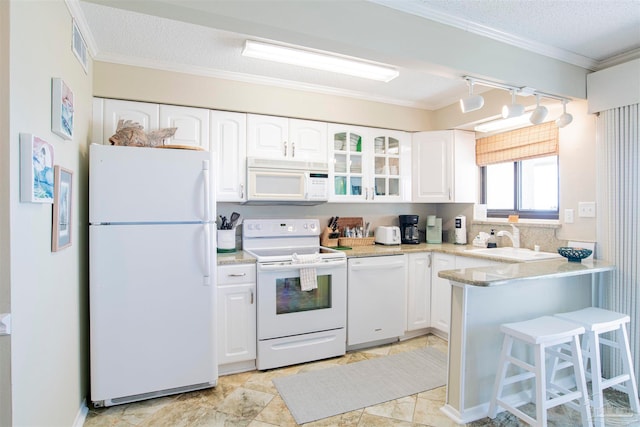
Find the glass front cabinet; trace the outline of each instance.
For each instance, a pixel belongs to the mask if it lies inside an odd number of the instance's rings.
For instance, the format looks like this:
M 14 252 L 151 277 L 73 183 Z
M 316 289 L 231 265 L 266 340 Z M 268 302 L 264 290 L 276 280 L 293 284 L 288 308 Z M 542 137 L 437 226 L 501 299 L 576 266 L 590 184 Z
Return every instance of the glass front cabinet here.
M 329 163 L 331 184 L 330 202 L 397 202 L 410 201 L 410 136 L 405 132 L 351 126 L 329 124 L 330 150 L 331 154 Z

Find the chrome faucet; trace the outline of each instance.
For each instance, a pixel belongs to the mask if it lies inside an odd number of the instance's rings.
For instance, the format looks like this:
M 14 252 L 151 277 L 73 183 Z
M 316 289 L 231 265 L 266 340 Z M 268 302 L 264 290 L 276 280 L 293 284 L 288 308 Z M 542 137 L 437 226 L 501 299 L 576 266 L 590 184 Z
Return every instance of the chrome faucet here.
M 497 235 L 499 237 L 506 236 L 510 238 L 512 242 L 513 247 L 515 248 L 519 248 L 520 246 L 520 233 L 519 229 L 512 224 L 510 224 L 513 228 L 513 233 L 506 231 L 503 230 L 498 232 Z

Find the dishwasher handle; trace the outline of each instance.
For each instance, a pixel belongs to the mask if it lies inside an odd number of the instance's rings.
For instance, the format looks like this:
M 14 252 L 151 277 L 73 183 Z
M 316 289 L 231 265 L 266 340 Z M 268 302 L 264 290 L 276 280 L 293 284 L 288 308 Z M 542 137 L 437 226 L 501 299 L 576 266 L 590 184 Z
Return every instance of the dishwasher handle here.
M 370 264 L 366 263 L 360 264 L 352 264 L 349 268 L 353 271 L 358 271 L 365 270 L 369 271 L 376 270 L 386 270 L 398 268 L 404 268 L 405 266 L 404 262 L 393 262 L 395 263 L 381 264 Z

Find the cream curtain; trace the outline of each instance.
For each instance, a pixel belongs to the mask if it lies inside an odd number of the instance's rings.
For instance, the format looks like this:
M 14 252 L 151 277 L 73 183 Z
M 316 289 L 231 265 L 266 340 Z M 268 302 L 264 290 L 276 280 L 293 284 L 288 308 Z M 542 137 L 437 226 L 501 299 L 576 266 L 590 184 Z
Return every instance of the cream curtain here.
M 640 114 L 639 103 L 601 112 L 597 121 L 597 183 L 598 215 L 597 236 L 599 257 L 615 264 L 616 271 L 607 276 L 607 281 L 602 288 L 602 307 L 631 315 L 631 319 L 629 332 L 631 352 L 634 357 L 634 370 L 639 383 L 640 379 L 640 203 Z M 617 359 L 603 355 L 606 374 L 613 375 L 621 372 L 621 366 Z
M 559 134 L 558 128 L 554 121 L 502 133 L 488 137 L 476 139 L 476 162 L 478 166 L 484 166 L 497 163 L 512 162 L 533 158 L 559 154 L 558 136 Z

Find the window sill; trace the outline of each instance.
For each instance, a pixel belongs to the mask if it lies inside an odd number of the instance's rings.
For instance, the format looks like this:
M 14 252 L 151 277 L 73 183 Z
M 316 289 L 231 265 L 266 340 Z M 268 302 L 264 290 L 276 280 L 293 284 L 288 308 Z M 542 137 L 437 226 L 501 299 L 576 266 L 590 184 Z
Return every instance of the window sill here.
M 509 223 L 507 218 L 489 218 L 485 220 L 472 220 L 471 224 L 478 225 L 498 225 L 503 226 L 512 224 L 519 228 L 524 227 L 546 228 L 553 229 L 558 229 L 562 227 L 562 225 L 559 220 L 551 220 L 529 219 L 521 219 L 516 223 Z

